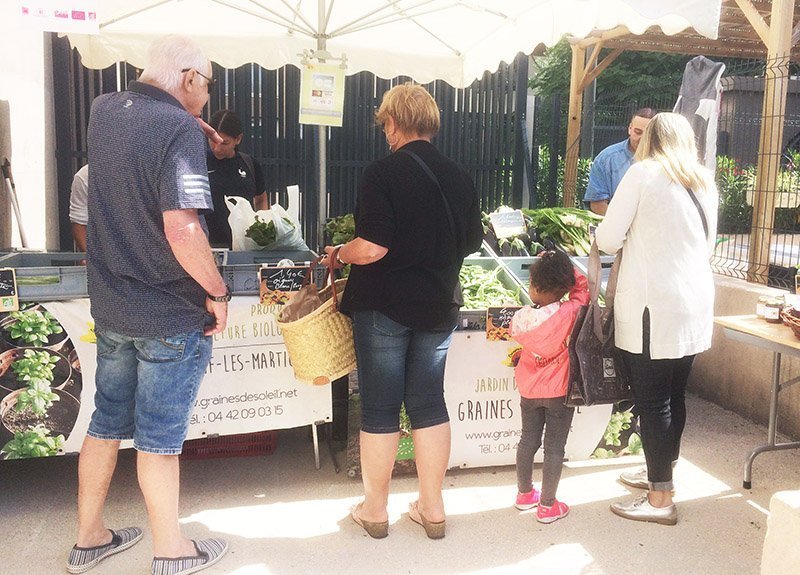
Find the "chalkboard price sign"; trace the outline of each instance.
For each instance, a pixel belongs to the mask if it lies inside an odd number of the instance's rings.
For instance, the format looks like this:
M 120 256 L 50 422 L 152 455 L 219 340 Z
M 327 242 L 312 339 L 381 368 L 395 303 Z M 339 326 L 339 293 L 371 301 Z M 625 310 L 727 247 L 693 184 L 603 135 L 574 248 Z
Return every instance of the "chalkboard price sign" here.
M 487 311 L 486 334 L 487 340 L 494 341 L 503 341 L 511 339 L 510 332 L 511 321 L 517 310 L 522 308 L 519 306 L 506 306 L 504 307 L 489 307 Z
M 13 268 L 2 268 L 0 271 L 0 312 L 15 311 L 19 309 L 19 303 L 15 272 Z
M 288 267 L 262 267 L 260 270 L 260 295 L 261 303 L 266 304 L 282 304 L 286 303 L 292 294 L 300 290 L 303 285 L 305 277 L 309 270 L 309 266 L 292 266 Z
M 527 230 L 522 212 L 519 210 L 514 210 L 503 212 L 494 212 L 489 215 L 490 219 L 497 238 L 506 238 L 525 233 Z

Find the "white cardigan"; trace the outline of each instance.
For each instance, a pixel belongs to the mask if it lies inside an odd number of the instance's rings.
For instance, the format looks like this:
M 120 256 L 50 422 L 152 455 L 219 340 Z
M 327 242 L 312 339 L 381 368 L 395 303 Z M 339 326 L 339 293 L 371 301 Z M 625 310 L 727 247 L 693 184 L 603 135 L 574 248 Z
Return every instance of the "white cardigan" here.
M 714 247 L 717 221 L 718 192 L 710 174 L 706 174 L 706 189 L 694 191 L 705 213 L 709 229 L 709 238 L 705 237 L 700 215 L 687 190 L 679 184 L 671 181 L 661 166 L 651 159 L 634 164 L 626 173 L 609 205 L 605 218 L 597 228 L 596 239 L 599 249 L 611 255 L 623 247 L 622 257 L 614 303 L 615 341 L 617 347 L 632 353 L 642 353 L 642 319 L 645 306 L 650 310 L 650 354 L 653 359 L 678 358 L 702 352 L 710 347 L 713 329 L 714 284 L 709 259 Z

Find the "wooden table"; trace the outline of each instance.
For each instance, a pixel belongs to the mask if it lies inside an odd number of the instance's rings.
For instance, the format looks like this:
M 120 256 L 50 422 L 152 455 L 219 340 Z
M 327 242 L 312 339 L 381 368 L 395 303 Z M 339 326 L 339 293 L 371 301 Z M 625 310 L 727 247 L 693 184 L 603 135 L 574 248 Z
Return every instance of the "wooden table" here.
M 751 489 L 752 464 L 756 456 L 764 452 L 800 448 L 800 442 L 776 443 L 777 433 L 778 401 L 780 391 L 800 382 L 800 376 L 781 382 L 780 377 L 781 356 L 787 354 L 800 357 L 800 339 L 795 337 L 791 328 L 782 324 L 769 323 L 755 315 L 715 317 L 715 322 L 722 327 L 725 334 L 730 339 L 773 351 L 772 384 L 770 402 L 767 443 L 752 450 L 744 466 L 743 488 Z

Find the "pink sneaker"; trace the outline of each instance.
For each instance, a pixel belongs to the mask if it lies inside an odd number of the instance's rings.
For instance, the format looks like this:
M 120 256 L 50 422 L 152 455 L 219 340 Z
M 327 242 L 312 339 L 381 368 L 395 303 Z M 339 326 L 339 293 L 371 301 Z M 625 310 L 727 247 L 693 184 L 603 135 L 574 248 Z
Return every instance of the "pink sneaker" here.
M 553 505 L 549 507 L 540 504 L 537 510 L 537 515 L 536 517 L 538 522 L 548 524 L 556 521 L 566 516 L 569 512 L 569 506 L 557 500 L 555 500 Z
M 540 500 L 540 491 L 533 487 L 530 492 L 524 493 L 518 493 L 516 498 L 515 507 L 519 510 L 528 510 L 537 506 Z

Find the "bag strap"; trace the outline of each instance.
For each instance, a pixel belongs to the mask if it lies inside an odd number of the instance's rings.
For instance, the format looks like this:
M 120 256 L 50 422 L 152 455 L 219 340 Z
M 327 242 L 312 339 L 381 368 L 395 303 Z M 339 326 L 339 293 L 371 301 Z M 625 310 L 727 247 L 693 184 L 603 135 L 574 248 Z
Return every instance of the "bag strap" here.
M 622 248 L 616 253 L 604 294 L 605 309 L 603 313 L 593 313 L 593 326 L 595 334 L 599 340 L 604 341 L 608 336 L 604 327 L 604 323 L 609 326 L 612 322 L 604 322 L 603 317 L 613 313 L 613 305 L 622 253 Z M 601 262 L 596 241 L 592 241 L 587 268 L 587 278 L 589 286 L 590 304 L 595 306 L 602 310 L 599 305 L 599 298 L 602 281 Z
M 442 199 L 449 224 L 451 232 L 456 242 L 457 247 L 459 248 L 458 253 L 461 254 L 460 244 L 456 232 L 454 220 L 449 202 L 444 194 L 438 179 L 428 165 L 413 151 L 405 149 L 401 149 L 399 152 L 407 154 L 415 160 L 427 175 L 435 184 L 439 192 Z
M 247 154 L 242 152 L 238 152 L 240 157 L 241 157 L 253 178 L 255 183 L 255 170 L 254 161 L 251 156 Z
M 329 258 L 324 254 L 317 257 L 310 262 L 309 268 L 303 280 L 303 287 L 310 285 L 311 281 L 315 274 L 315 268 L 322 263 L 327 269 L 325 284 L 330 281 L 332 291 L 333 307 L 335 311 L 338 311 L 338 301 L 336 283 L 334 276 L 334 270 L 333 266 L 341 246 L 338 246 Z
M 697 209 L 699 213 L 702 223 L 705 235 L 708 241 L 709 232 L 707 220 L 703 209 L 699 201 L 691 188 L 686 188 L 689 195 Z

